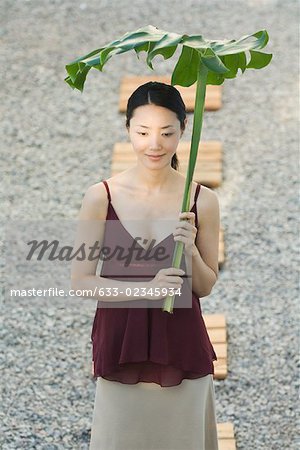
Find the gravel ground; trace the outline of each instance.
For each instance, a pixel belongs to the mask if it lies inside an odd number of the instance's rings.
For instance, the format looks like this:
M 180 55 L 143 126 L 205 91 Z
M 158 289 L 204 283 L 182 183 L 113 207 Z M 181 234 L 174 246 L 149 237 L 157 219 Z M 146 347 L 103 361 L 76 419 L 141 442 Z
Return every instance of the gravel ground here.
M 126 74 L 151 74 L 150 70 L 131 53 L 111 58 L 103 73 L 91 71 L 83 94 L 71 90 L 64 81 L 66 63 L 132 30 L 148 24 L 182 33 L 199 34 L 211 39 L 238 38 L 265 28 L 271 38 L 266 50 L 274 55 L 270 66 L 259 71 L 250 70 L 223 85 L 223 107 L 219 112 L 206 112 L 201 139 L 220 139 L 224 146 L 224 180 L 218 192 L 221 209 L 221 221 L 225 231 L 226 263 L 210 296 L 202 300 L 203 313 L 225 313 L 228 321 L 229 371 L 227 380 L 215 381 L 218 422 L 234 422 L 238 450 L 289 450 L 297 448 L 296 401 L 299 387 L 297 342 L 298 296 L 299 230 L 297 226 L 298 186 L 297 84 L 298 64 L 298 4 L 293 0 L 206 1 L 109 1 L 47 0 L 17 1 L 2 0 L 1 53 L 3 75 L 1 137 L 3 159 L 1 229 L 11 220 L 21 228 L 32 219 L 51 225 L 53 218 L 59 221 L 76 219 L 83 195 L 88 186 L 110 175 L 110 151 L 115 141 L 127 139 L 124 116 L 118 113 L 118 90 L 121 77 Z M 0 442 L 2 449 L 88 449 L 95 385 L 89 374 L 91 353 L 90 332 L 96 304 L 92 299 L 85 302 L 71 298 L 13 299 L 7 294 L 2 297 L 1 358 L 2 397 Z M 159 57 L 152 61 L 157 74 L 171 73 L 175 59 L 164 61 Z M 16 285 L 26 278 L 21 268 L 14 274 Z M 189 140 L 192 127 L 192 114 L 185 137 Z

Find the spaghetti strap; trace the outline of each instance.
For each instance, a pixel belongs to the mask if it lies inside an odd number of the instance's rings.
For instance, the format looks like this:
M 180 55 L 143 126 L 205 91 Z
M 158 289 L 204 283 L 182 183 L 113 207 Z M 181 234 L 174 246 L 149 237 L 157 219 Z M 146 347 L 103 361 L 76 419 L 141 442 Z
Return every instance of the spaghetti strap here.
M 201 185 L 202 184 L 198 183 L 196 189 L 194 199 L 194 204 L 192 209 L 195 208 L 195 225 L 197 229 L 198 227 L 198 221 L 197 204 L 197 199 L 200 191 Z
M 194 199 L 194 203 L 198 202 L 197 201 L 198 196 L 200 191 L 201 185 L 202 184 L 198 183 L 196 189 Z
M 105 180 L 103 180 L 103 182 L 105 186 L 107 193 L 109 202 L 111 202 L 111 197 L 107 181 Z

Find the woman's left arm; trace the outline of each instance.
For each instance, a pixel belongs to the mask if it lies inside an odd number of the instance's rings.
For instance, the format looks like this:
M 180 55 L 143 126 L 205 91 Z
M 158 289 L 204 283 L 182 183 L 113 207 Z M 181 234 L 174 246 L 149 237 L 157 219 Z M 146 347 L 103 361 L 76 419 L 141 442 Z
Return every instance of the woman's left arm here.
M 180 213 L 179 217 L 180 221 L 174 233 L 174 240 L 179 240 L 185 243 L 184 250 L 186 258 L 187 273 L 192 275 L 192 289 L 199 298 L 209 295 L 213 287 L 217 280 L 219 271 L 218 264 L 219 242 L 220 220 L 220 214 L 218 198 L 215 192 L 208 188 L 201 186 L 200 196 L 201 202 L 198 200 L 197 206 L 198 226 L 198 231 L 195 225 L 195 214 L 191 212 Z

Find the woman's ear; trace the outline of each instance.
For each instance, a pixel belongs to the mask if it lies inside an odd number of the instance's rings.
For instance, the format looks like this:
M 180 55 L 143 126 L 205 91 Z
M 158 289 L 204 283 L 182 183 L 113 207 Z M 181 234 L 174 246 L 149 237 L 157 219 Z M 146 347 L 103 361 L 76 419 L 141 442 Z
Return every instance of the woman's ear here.
M 181 129 L 181 136 L 179 137 L 182 137 L 183 133 L 185 130 L 187 123 L 187 118 L 185 118 L 184 121 L 184 127 L 185 128 Z

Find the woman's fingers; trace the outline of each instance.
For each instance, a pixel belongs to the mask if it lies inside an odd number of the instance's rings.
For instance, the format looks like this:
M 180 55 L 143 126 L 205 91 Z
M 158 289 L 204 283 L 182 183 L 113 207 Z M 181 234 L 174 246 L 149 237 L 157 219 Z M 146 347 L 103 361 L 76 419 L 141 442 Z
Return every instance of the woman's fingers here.
M 190 211 L 186 212 L 182 212 L 179 214 L 179 218 L 180 220 L 184 219 L 189 221 L 193 223 L 195 223 L 195 213 L 194 213 Z
M 195 226 L 193 217 L 189 216 L 190 217 L 189 220 L 191 221 L 185 220 L 180 220 L 176 225 L 175 230 L 173 233 L 174 236 L 179 234 L 195 236 L 197 232 L 197 228 Z M 188 213 L 181 213 L 184 214 L 190 214 Z M 193 214 L 195 213 L 190 213 Z

